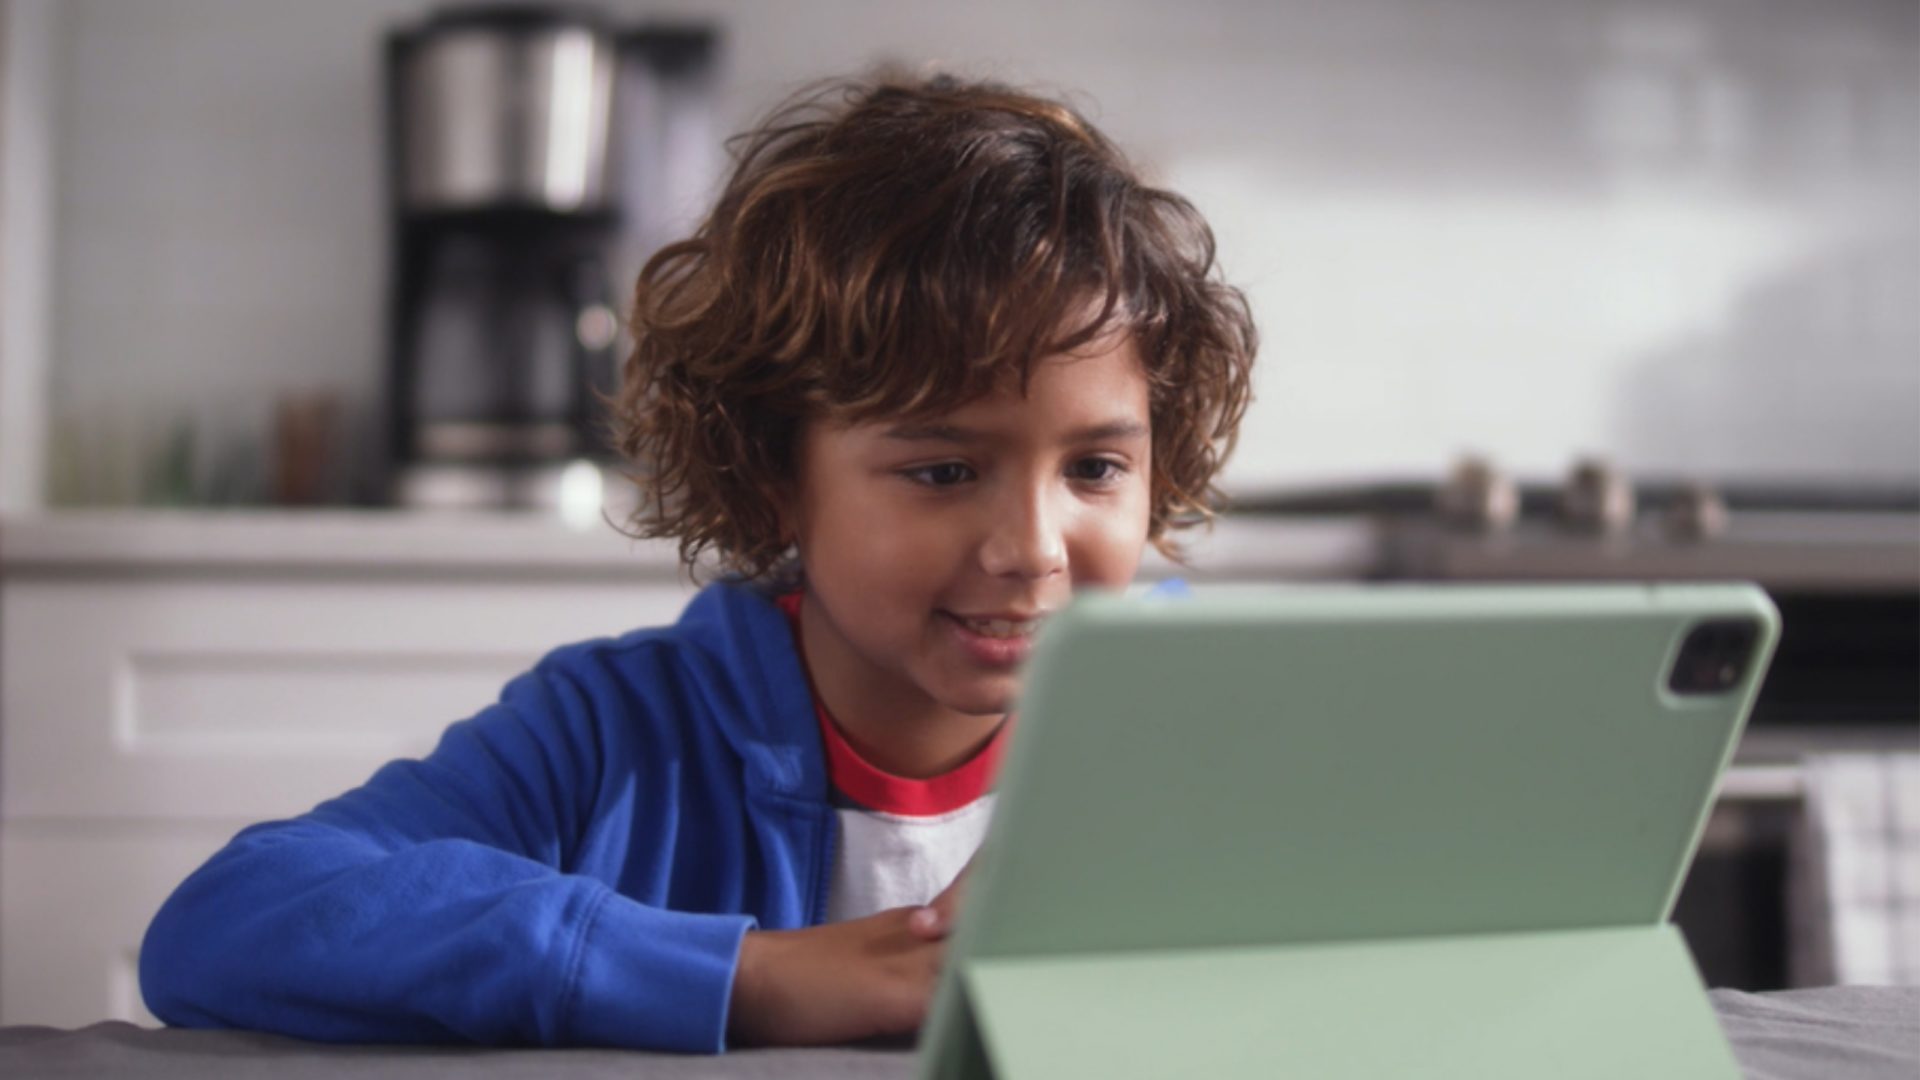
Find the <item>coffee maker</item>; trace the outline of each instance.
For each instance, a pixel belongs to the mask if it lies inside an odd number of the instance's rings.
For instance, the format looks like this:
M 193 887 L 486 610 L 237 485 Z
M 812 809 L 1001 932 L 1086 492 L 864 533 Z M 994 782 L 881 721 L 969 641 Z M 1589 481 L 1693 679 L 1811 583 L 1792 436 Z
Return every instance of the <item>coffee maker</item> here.
M 651 179 L 643 166 L 686 137 L 686 104 L 702 98 L 715 36 L 703 27 L 616 29 L 600 12 L 581 6 L 486 5 L 446 8 L 388 35 L 385 54 L 392 257 L 389 317 L 389 499 L 406 507 L 558 510 L 571 519 L 598 520 L 607 451 L 603 399 L 617 389 L 622 334 L 614 284 L 619 255 L 634 246 L 636 226 L 657 217 L 634 204 L 658 193 L 634 190 Z M 662 101 L 678 105 L 675 118 L 660 113 Z

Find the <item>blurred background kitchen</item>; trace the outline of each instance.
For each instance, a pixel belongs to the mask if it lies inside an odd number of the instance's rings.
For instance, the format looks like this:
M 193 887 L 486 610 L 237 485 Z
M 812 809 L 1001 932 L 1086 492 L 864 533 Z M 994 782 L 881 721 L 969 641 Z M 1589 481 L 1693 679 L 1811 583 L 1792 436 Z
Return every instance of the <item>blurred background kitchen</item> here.
M 1196 550 L 1190 577 L 1219 581 L 1747 578 L 1765 583 L 1788 618 L 1783 647 L 1678 909 L 1709 983 L 1753 989 L 1920 976 L 1920 5 L 1906 0 L 1487 0 L 935 2 L 727 0 L 472 8 L 390 0 L 0 0 L 0 1024 L 144 1018 L 131 967 L 146 918 L 175 882 L 246 821 L 298 812 L 431 740 L 553 644 L 671 618 L 691 591 L 665 545 L 629 542 L 610 528 L 626 492 L 596 440 L 594 390 L 616 379 L 625 295 L 644 256 L 694 223 L 726 162 L 721 140 L 806 81 L 893 60 L 1065 91 L 1161 182 L 1190 196 L 1215 227 L 1227 276 L 1247 289 L 1264 337 L 1255 403 L 1224 484 L 1237 508 Z

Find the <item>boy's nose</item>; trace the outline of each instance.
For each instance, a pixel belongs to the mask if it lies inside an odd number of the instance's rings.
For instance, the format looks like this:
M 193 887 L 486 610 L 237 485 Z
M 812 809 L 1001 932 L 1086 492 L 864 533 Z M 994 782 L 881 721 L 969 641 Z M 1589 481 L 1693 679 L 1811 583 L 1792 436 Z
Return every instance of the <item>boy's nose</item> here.
M 993 576 L 1009 575 L 1037 579 L 1065 570 L 1067 563 L 1066 543 L 1059 513 L 1050 503 L 1047 493 L 1028 491 L 1004 500 L 993 509 L 994 519 L 989 522 L 980 557 L 983 570 Z

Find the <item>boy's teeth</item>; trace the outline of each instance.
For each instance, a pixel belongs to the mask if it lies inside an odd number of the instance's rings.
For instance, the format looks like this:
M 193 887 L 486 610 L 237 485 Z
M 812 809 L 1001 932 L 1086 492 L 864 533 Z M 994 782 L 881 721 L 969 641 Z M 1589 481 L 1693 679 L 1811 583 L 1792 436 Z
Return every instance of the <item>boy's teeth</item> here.
M 1016 622 L 1005 620 L 986 620 L 966 619 L 962 622 L 972 631 L 983 636 L 1001 638 L 1024 636 L 1031 633 L 1035 626 L 1035 621 Z

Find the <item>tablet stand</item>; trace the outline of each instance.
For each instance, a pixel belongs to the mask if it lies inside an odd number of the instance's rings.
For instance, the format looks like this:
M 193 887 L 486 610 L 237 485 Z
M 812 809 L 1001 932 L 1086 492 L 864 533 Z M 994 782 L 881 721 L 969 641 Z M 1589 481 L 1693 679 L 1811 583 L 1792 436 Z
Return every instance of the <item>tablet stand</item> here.
M 933 1075 L 956 1078 L 1157 1077 L 1472 1078 L 1727 1078 L 1740 1076 L 1683 941 L 1671 925 L 1337 943 L 982 959 L 963 962 L 961 1015 L 968 1037 L 953 1041 Z

